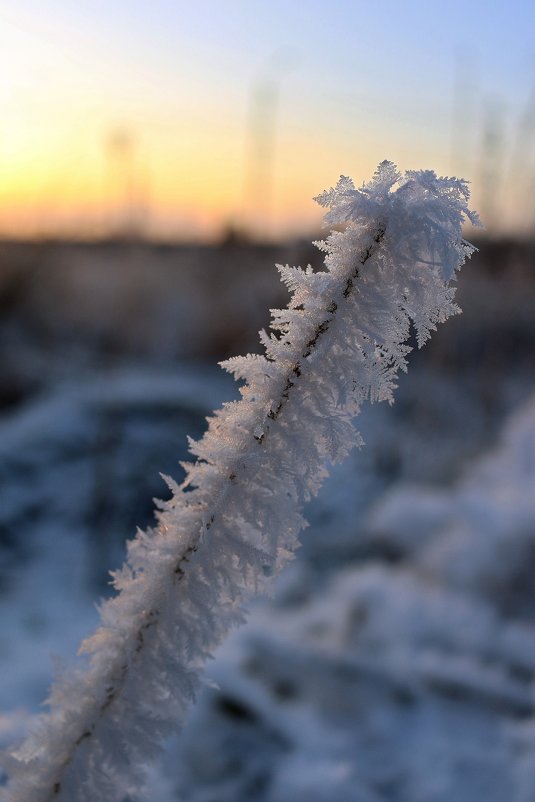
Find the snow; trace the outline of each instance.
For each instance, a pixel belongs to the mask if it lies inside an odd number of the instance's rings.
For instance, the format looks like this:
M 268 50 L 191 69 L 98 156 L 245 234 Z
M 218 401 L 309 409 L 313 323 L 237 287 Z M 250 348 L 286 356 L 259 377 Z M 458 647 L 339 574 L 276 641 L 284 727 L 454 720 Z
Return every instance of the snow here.
M 256 604 L 247 626 L 222 647 L 210 668 L 210 680 L 180 740 L 171 742 L 161 767 L 152 771 L 147 800 L 205 802 L 216 798 L 222 802 L 282 802 L 286 799 L 343 802 L 486 800 L 528 802 L 533 781 L 535 633 L 530 583 L 517 587 L 518 578 L 504 553 L 525 553 L 533 536 L 535 398 L 510 417 L 496 445 L 470 464 L 449 487 L 402 481 L 385 488 L 381 476 L 372 477 L 374 460 L 363 450 L 348 467 L 345 482 L 336 476 L 337 500 L 351 502 L 356 470 L 369 466 L 365 486 L 376 489 L 368 503 L 360 501 L 361 523 L 340 514 L 338 544 L 359 539 L 363 550 L 357 561 L 323 563 L 323 552 L 309 545 L 280 581 L 271 600 Z M 54 534 L 50 527 L 48 548 L 35 553 L 12 581 L 2 599 L 2 713 L 0 735 L 5 746 L 28 729 L 50 676 L 49 649 L 67 656 L 96 619 L 86 584 L 72 573 L 83 537 Z M 135 377 L 115 377 L 101 397 L 132 397 Z M 311 525 L 311 543 L 320 543 L 325 510 L 318 506 L 319 521 Z M 370 410 L 368 429 L 380 424 L 380 409 Z M 214 377 L 206 379 L 200 399 L 215 391 Z M 28 447 L 28 429 L 19 422 L 19 443 Z M 488 565 L 500 593 L 488 593 Z M 43 409 L 22 414 L 26 422 L 44 416 Z M 81 392 L 74 395 L 83 408 L 88 394 Z M 70 390 L 61 402 L 76 407 Z M 42 436 L 54 436 L 49 428 L 40 429 Z M 20 452 L 13 433 L 12 453 Z M 504 603 L 517 593 L 517 604 Z M 372 548 L 378 537 L 382 548 Z
M 425 557 L 431 545 L 451 538 L 452 521 L 465 514 L 458 500 L 479 493 L 478 508 L 502 503 L 520 471 L 525 512 L 508 526 L 509 547 L 515 550 L 532 535 L 535 475 L 532 467 L 535 399 L 510 419 L 499 446 L 466 471 L 455 486 L 439 493 L 425 486 L 392 487 L 368 513 L 369 536 L 405 541 L 394 564 L 374 558 L 350 567 L 338 566 L 323 585 L 310 580 L 311 567 L 301 563 L 270 605 L 256 609 L 247 627 L 222 649 L 210 673 L 219 690 L 208 689 L 166 767 L 183 799 L 238 801 L 254 798 L 275 802 L 286 798 L 344 802 L 350 799 L 434 802 L 528 800 L 534 714 L 535 634 L 533 607 L 529 621 L 503 612 L 499 601 L 472 584 L 461 587 L 452 574 L 448 554 L 430 570 Z M 464 561 L 476 576 L 482 549 L 474 551 L 472 540 L 487 544 L 488 560 L 503 588 L 514 591 L 516 581 L 496 539 L 485 540 L 490 514 L 472 518 L 472 527 L 464 542 Z M 263 792 L 250 795 L 251 771 L 264 778 Z M 415 522 L 415 537 L 410 541 L 410 520 Z M 525 528 L 531 506 L 531 532 Z M 263 758 L 259 769 L 257 752 L 260 748 Z
M 180 739 L 171 739 L 163 760 L 151 770 L 143 798 L 152 802 L 405 802 L 532 802 L 535 783 L 535 627 L 533 582 L 535 515 L 535 404 L 532 377 L 506 384 L 491 383 L 491 402 L 500 413 L 491 419 L 485 387 L 478 398 L 468 378 L 422 364 L 410 367 L 393 408 L 371 407 L 360 419 L 366 446 L 337 468 L 307 512 L 312 525 L 303 535 L 303 547 L 268 598 L 254 604 L 248 624 L 225 643 L 209 666 L 209 679 Z M 157 471 L 181 477 L 176 461 L 185 451 L 185 434 L 203 430 L 203 417 L 231 392 L 216 370 L 174 365 L 163 370 L 130 367 L 79 377 L 4 415 L 0 433 L 3 540 L 0 552 L 0 744 L 7 747 L 30 730 L 52 676 L 51 652 L 68 661 L 97 618 L 93 600 L 106 591 L 106 570 L 122 562 L 121 540 L 132 534 L 132 508 L 140 524 L 151 523 L 151 496 L 166 493 Z M 463 319 L 475 335 L 476 328 L 465 300 Z M 108 540 L 97 539 L 103 520 L 110 523 Z M 468 368 L 475 376 L 478 350 Z M 104 466 L 106 481 L 94 483 Z
M 106 572 L 121 562 L 124 554 L 125 520 L 143 513 L 152 519 L 152 495 L 165 495 L 166 488 L 157 470 L 175 470 L 181 452 L 186 455 L 185 434 L 202 429 L 202 417 L 232 392 L 231 382 L 202 368 L 184 367 L 171 377 L 166 373 L 129 368 L 113 371 L 107 376 L 86 376 L 84 381 L 64 385 L 0 423 L 0 482 L 4 501 L 0 514 L 3 531 L 18 531 L 19 540 L 1 551 L 0 576 L 4 591 L 0 604 L 15 613 L 2 615 L 0 660 L 9 661 L 0 686 L 0 709 L 7 712 L 19 701 L 34 707 L 44 700 L 50 679 L 50 652 L 68 657 L 76 652 L 82 635 L 93 629 L 98 619 L 94 592 L 108 593 Z M 166 449 L 168 464 L 161 460 Z M 102 537 L 103 516 L 107 529 Z M 142 494 L 147 500 L 135 503 Z

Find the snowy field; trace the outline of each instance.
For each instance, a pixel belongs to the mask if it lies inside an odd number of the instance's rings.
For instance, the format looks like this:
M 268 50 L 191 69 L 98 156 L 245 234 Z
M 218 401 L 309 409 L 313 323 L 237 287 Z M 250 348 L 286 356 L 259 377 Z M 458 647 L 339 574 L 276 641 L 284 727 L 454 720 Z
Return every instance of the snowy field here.
M 152 802 L 531 802 L 535 797 L 535 337 L 535 255 L 528 247 L 488 245 L 463 269 L 458 298 L 465 314 L 445 324 L 402 377 L 395 407 L 368 407 L 360 424 L 367 446 L 338 468 L 306 512 L 309 523 L 299 555 L 278 582 L 271 598 L 257 601 L 247 625 L 226 642 L 208 669 L 207 685 L 181 737 L 170 743 L 162 763 L 151 770 L 146 800 Z M 0 744 L 7 747 L 29 729 L 52 679 L 97 621 L 96 602 L 109 592 L 106 572 L 122 562 L 125 538 L 151 522 L 153 497 L 167 494 L 159 472 L 180 478 L 178 460 L 186 457 L 186 434 L 201 435 L 204 416 L 237 391 L 215 364 L 218 359 L 256 348 L 257 329 L 268 322 L 268 308 L 285 301 L 272 262 L 318 260 L 304 245 L 280 250 L 233 246 L 219 249 L 3 245 L 0 249 L 0 361 L 2 366 L 0 436 Z

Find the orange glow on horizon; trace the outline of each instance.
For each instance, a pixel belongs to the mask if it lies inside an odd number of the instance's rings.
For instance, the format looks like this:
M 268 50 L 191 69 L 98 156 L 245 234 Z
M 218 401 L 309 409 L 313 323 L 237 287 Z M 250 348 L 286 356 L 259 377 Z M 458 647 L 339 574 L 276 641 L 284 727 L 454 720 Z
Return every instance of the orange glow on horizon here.
M 279 150 L 271 182 L 259 207 L 246 194 L 243 136 L 232 126 L 198 137 L 193 130 L 185 132 L 177 125 L 177 136 L 155 130 L 149 123 L 145 132 L 138 123 L 140 135 L 132 128 L 131 152 L 125 156 L 110 154 L 107 144 L 112 127 L 105 128 L 100 120 L 85 125 L 83 120 L 62 124 L 61 119 L 54 120 L 54 125 L 29 127 L 17 123 L 16 118 L 3 128 L 0 151 L 0 234 L 27 237 L 46 235 L 107 235 L 129 202 L 144 218 L 143 226 L 149 235 L 180 238 L 215 237 L 229 223 L 272 235 L 315 228 L 322 214 L 311 198 L 338 179 L 339 170 L 332 160 L 324 159 L 318 171 L 311 173 L 309 166 L 317 157 L 315 147 L 295 141 L 286 143 Z
M 157 88 L 125 81 L 124 70 L 117 68 L 105 87 L 98 73 L 86 69 L 82 57 L 67 46 L 58 48 L 50 37 L 11 27 L 3 30 L 0 22 L 0 235 L 25 237 L 46 236 L 106 236 L 129 226 L 151 237 L 185 238 L 216 238 L 228 224 L 269 237 L 317 229 L 322 213 L 311 198 L 336 181 L 340 173 L 351 171 L 357 180 L 368 176 L 375 166 L 373 159 L 361 157 L 356 164 L 354 144 L 341 145 L 327 125 L 318 125 L 312 140 L 305 121 L 300 129 L 293 129 L 280 118 L 274 136 L 273 157 L 262 181 L 251 190 L 251 133 L 247 127 L 247 82 L 244 86 L 240 105 L 229 106 L 225 90 L 207 97 L 188 84 L 183 99 L 161 99 Z
M 157 3 L 158 13 L 147 15 L 140 5 L 135 13 L 121 3 L 110 10 L 99 4 L 52 4 L 45 15 L 36 13 L 36 8 L 8 0 L 0 13 L 0 236 L 105 236 L 129 229 L 154 238 L 214 239 L 229 225 L 270 238 L 317 229 L 322 212 L 311 199 L 346 173 L 358 184 L 370 177 L 378 162 L 388 157 L 404 169 L 435 168 L 439 174 L 451 174 L 451 95 L 452 54 L 445 50 L 427 77 L 418 58 L 401 64 L 387 61 L 396 40 L 383 53 L 382 69 L 368 58 L 369 74 L 361 71 L 364 54 L 331 46 L 321 61 L 302 55 L 302 64 L 292 72 L 272 57 L 276 49 L 263 26 L 256 32 L 258 53 L 242 28 L 215 3 L 212 11 L 222 27 L 209 29 L 194 6 Z M 486 151 L 475 111 L 467 128 L 456 132 L 465 152 L 462 174 L 474 181 L 473 207 L 493 211 L 489 216 L 497 230 L 532 230 L 530 152 L 527 122 L 507 150 L 504 131 L 488 129 Z M 309 35 L 321 37 L 321 30 L 308 13 L 298 25 L 309 25 Z M 484 158 L 495 167 L 484 173 Z

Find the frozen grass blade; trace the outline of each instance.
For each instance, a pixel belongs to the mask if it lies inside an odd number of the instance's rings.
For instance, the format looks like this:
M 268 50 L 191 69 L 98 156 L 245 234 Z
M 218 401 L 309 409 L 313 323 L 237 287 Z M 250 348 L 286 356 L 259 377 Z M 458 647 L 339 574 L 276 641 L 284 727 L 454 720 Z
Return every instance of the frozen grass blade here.
M 102 626 L 82 645 L 80 665 L 57 680 L 49 700 L 50 712 L 42 716 L 34 732 L 9 758 L 10 783 L 2 798 L 15 802 L 118 802 L 141 787 L 144 767 L 158 752 L 165 737 L 180 728 L 201 684 L 204 664 L 229 631 L 243 621 L 248 599 L 265 588 L 294 554 L 304 525 L 303 506 L 319 489 L 331 466 L 362 441 L 353 423 L 364 401 L 392 401 L 398 372 L 405 369 L 411 325 L 421 346 L 438 323 L 457 312 L 452 284 L 457 270 L 474 249 L 462 238 L 461 227 L 465 218 L 477 224 L 477 217 L 467 208 L 469 193 L 465 181 L 437 177 L 432 171 L 408 172 L 402 177 L 392 163 L 382 162 L 371 181 L 358 190 L 347 177 L 316 200 L 327 209 L 326 224 L 341 228 L 316 245 L 325 253 L 325 270 L 278 267 L 292 295 L 287 309 L 272 311 L 271 333 L 260 333 L 265 353 L 230 359 L 223 366 L 244 384 L 240 401 L 226 404 L 212 416 L 205 437 L 189 446 L 195 462 L 185 465 L 186 479 L 180 487 L 170 479 L 171 500 L 160 504 L 156 528 L 138 534 L 128 545 L 128 562 L 113 575 L 117 595 L 101 606 Z

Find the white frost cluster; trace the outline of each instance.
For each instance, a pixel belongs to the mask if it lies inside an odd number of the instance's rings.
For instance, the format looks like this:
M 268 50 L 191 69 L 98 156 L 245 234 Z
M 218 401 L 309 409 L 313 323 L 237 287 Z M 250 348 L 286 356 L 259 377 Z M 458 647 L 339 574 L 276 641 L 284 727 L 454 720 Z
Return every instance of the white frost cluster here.
M 261 333 L 265 354 L 230 359 L 223 366 L 244 383 L 241 401 L 225 404 L 210 420 L 205 436 L 190 446 L 196 462 L 185 465 L 186 479 L 181 486 L 168 479 L 173 498 L 160 505 L 157 526 L 129 542 L 127 564 L 113 576 L 118 595 L 101 606 L 102 625 L 81 647 L 82 665 L 59 678 L 49 698 L 50 709 L 28 740 L 10 756 L 9 802 L 118 802 L 127 795 L 135 796 L 144 766 L 157 753 L 165 736 L 180 727 L 198 690 L 206 660 L 232 627 L 243 621 L 245 605 L 292 557 L 305 521 L 301 513 L 304 503 L 317 492 L 329 468 L 362 441 L 352 422 L 365 400 L 392 400 L 398 370 L 405 370 L 411 323 L 421 346 L 437 323 L 458 311 L 450 281 L 473 248 L 460 236 L 463 219 L 478 222 L 467 206 L 469 192 L 465 181 L 438 177 L 430 171 L 398 173 L 393 163 L 382 162 L 370 183 L 357 190 L 347 177 L 316 200 L 327 209 L 326 224 L 342 228 L 317 245 L 325 254 L 325 270 L 278 267 L 292 295 L 287 309 L 272 311 L 271 334 Z

